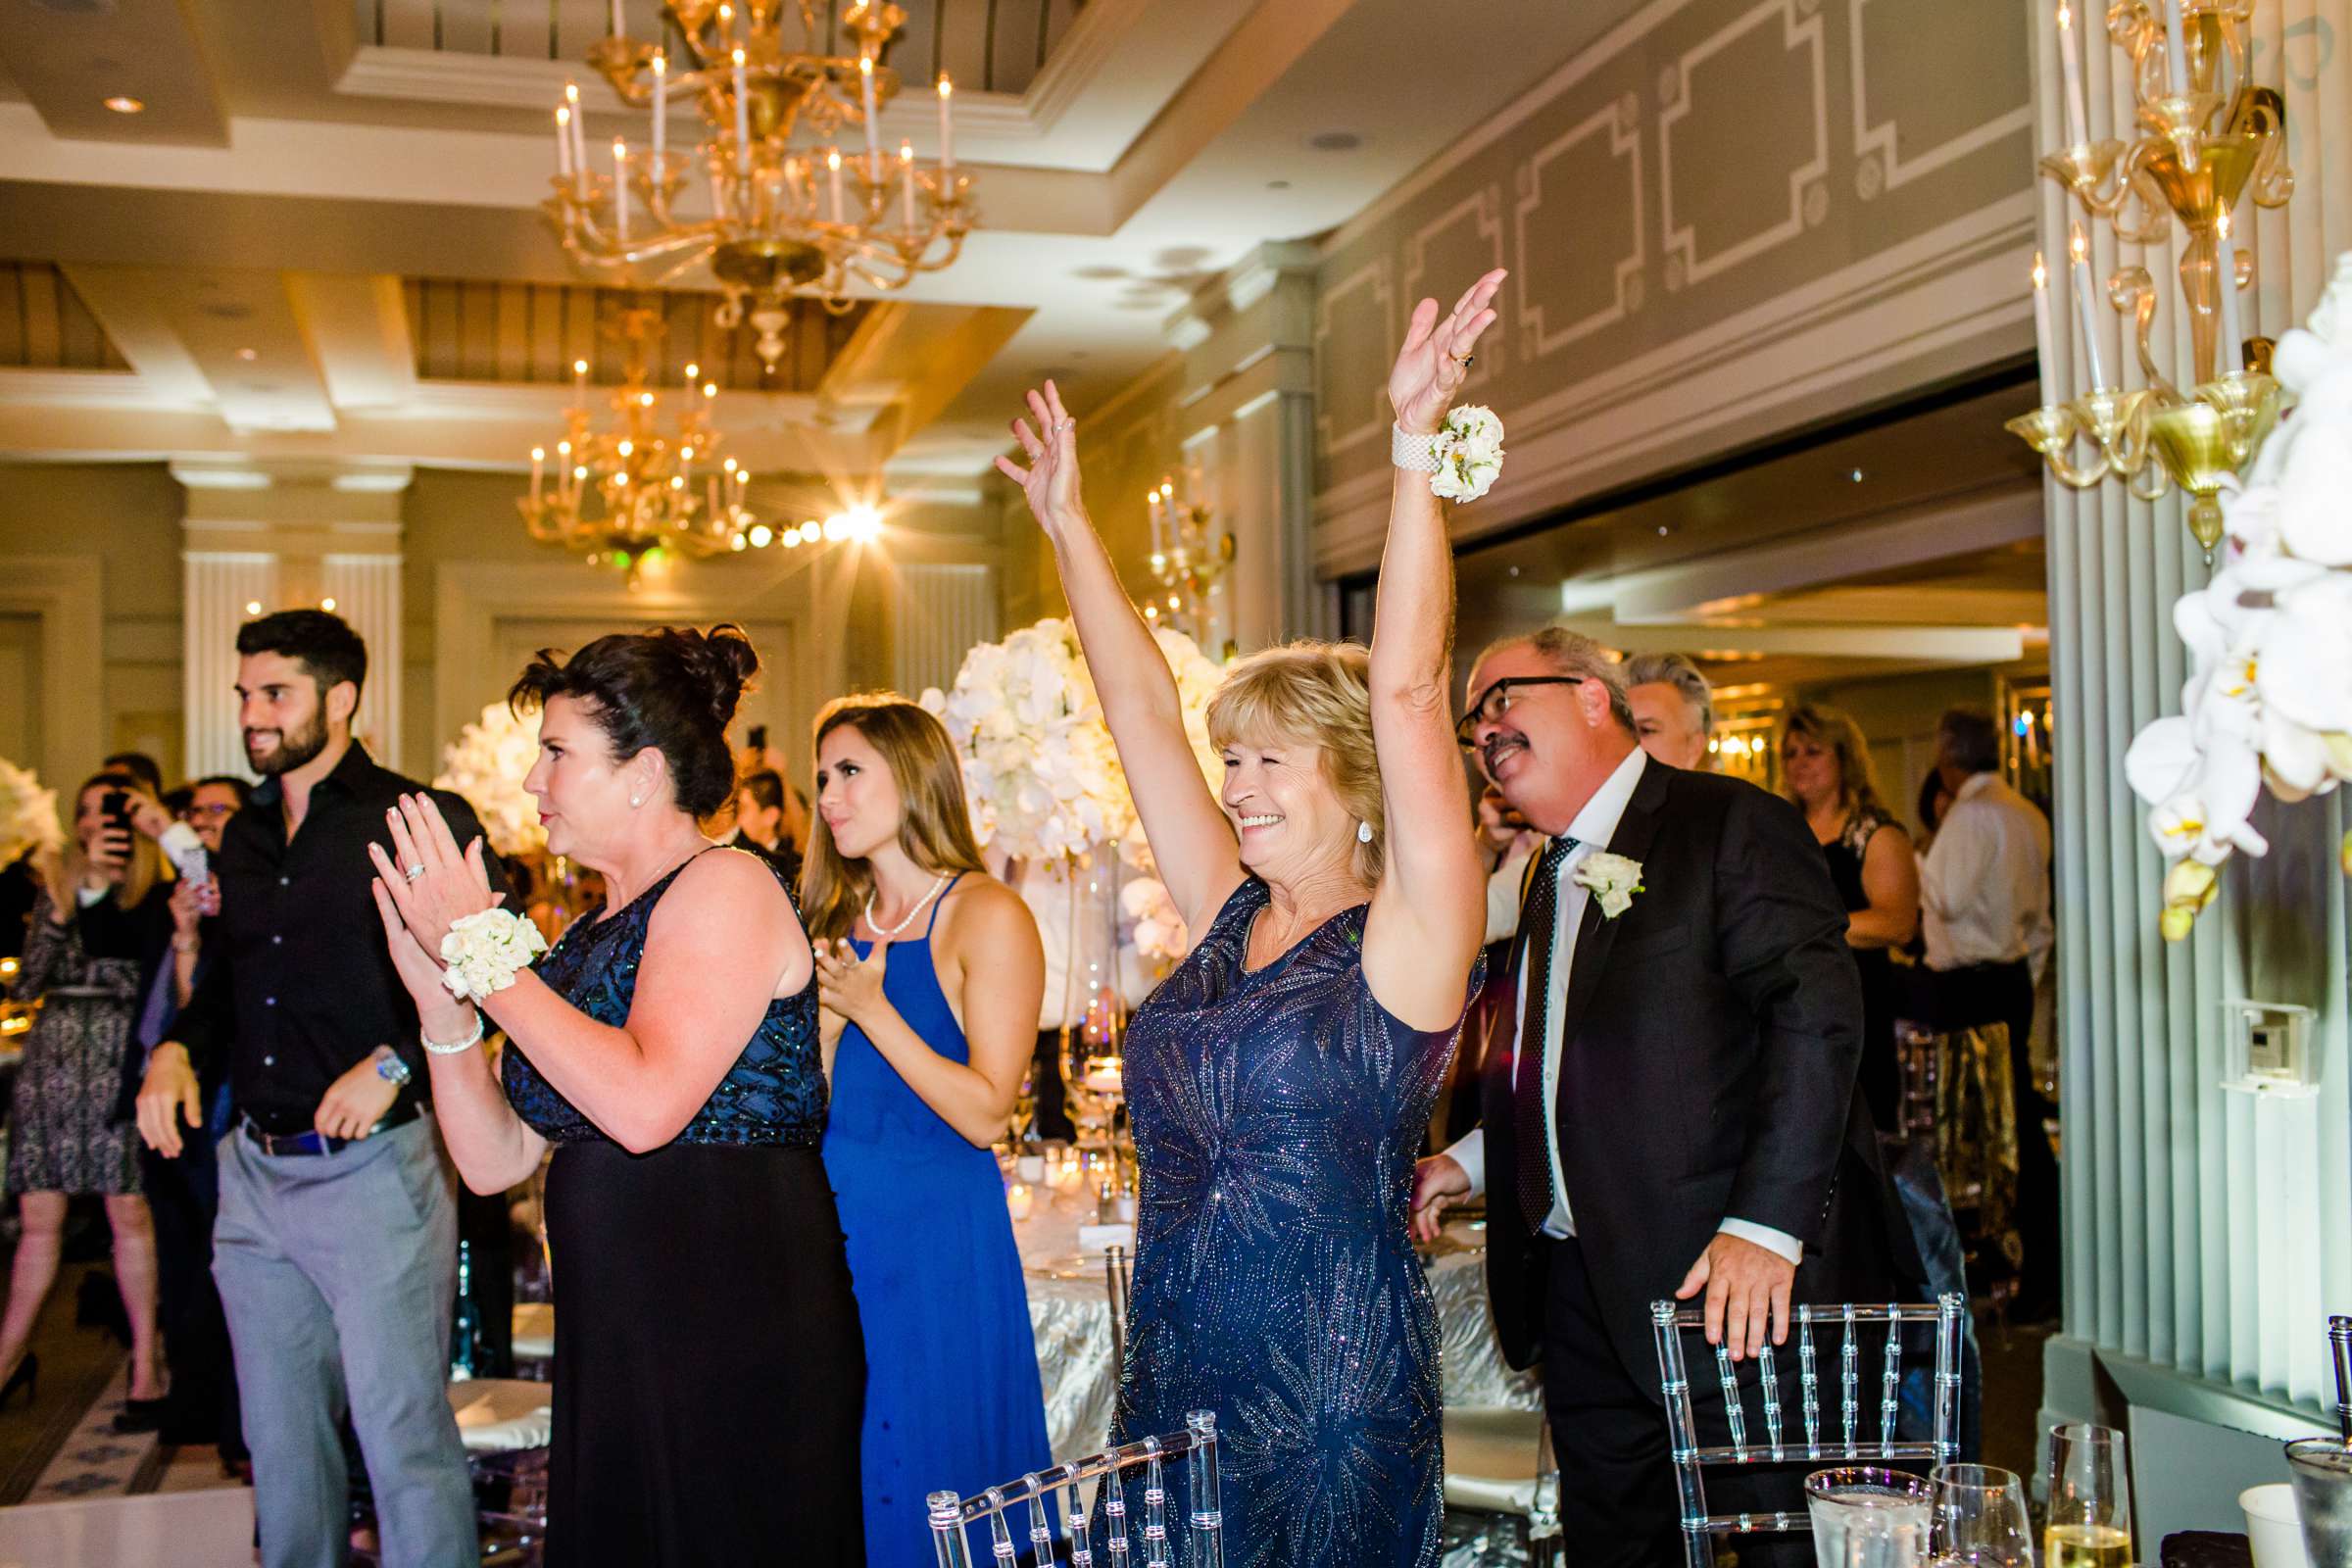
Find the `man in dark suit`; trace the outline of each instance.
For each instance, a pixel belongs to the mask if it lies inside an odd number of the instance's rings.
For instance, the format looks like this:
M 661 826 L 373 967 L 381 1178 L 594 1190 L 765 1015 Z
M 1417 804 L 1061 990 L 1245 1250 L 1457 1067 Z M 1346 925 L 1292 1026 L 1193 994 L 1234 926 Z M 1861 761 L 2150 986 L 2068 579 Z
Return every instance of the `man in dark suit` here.
M 1641 752 L 1618 667 L 1591 640 L 1553 627 L 1490 649 L 1474 669 L 1461 736 L 1504 797 L 1547 842 L 1536 856 L 1481 1078 L 1483 1127 L 1421 1165 L 1414 1201 L 1425 1230 L 1449 1200 L 1490 1189 L 1488 1253 L 1493 1309 L 1505 1356 L 1517 1367 L 1540 1359 L 1561 1471 L 1563 1521 L 1585 1563 L 1669 1565 L 1684 1560 L 1650 1306 L 1663 1298 L 1703 1298 L 1709 1338 L 1741 1361 L 1786 1339 L 1790 1300 L 1887 1299 L 1894 1252 L 1874 1139 L 1855 1092 L 1863 1000 L 1823 853 L 1793 807 L 1740 780 L 1670 768 Z M 1801 1506 L 1792 1475 L 1709 1477 L 1711 1511 Z M 1739 1495 L 1774 1484 L 1783 1490 L 1772 1502 Z
M 787 816 L 786 788 L 779 773 L 762 767 L 741 777 L 736 796 L 737 829 L 726 843 L 749 851 L 775 866 L 797 893 L 803 858 L 784 831 Z

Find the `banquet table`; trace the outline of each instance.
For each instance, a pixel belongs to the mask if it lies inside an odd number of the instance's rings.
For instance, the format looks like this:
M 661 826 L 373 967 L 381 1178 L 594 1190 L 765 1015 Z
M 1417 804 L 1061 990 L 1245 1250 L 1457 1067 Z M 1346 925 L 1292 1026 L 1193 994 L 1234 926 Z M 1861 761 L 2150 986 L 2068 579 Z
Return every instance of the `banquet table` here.
M 1113 1412 L 1119 1372 L 1113 1353 L 1107 1278 L 1102 1252 L 1080 1253 L 1080 1225 L 1093 1223 L 1096 1200 L 1079 1187 L 1038 1182 L 1030 1185 L 1030 1213 L 1014 1220 L 1042 1375 L 1051 1448 L 1056 1462 L 1087 1456 L 1103 1447 Z M 1531 1374 L 1513 1372 L 1503 1362 L 1487 1305 L 1482 1221 L 1455 1219 L 1423 1254 L 1441 1324 L 1442 1396 L 1447 1406 L 1481 1405 L 1532 1409 L 1540 1407 L 1540 1386 Z

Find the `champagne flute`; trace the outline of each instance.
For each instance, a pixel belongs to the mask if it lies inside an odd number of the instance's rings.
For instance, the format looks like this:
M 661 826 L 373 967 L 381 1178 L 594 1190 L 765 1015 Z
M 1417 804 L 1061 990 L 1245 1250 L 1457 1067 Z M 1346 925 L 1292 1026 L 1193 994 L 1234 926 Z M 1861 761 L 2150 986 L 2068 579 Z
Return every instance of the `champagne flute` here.
M 2132 1561 L 2130 1486 L 2123 1432 L 2084 1422 L 2055 1426 L 2050 1432 L 2048 1520 L 2045 1535 L 2045 1568 L 2128 1568 Z
M 1940 1568 L 2034 1568 L 2031 1527 L 2022 1478 L 2003 1468 L 1974 1464 L 1946 1464 L 1931 1471 L 1934 1494 L 1930 1541 L 1930 1563 Z

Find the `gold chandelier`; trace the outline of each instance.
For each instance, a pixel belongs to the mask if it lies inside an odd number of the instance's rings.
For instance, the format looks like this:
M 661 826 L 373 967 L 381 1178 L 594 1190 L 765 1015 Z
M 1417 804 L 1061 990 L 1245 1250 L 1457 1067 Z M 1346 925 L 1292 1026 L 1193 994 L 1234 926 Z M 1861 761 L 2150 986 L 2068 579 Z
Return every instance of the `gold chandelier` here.
M 792 297 L 811 295 L 842 313 L 855 286 L 889 291 L 955 263 L 973 220 L 968 179 L 954 164 L 952 83 L 944 74 L 936 84 L 940 148 L 933 167 L 919 167 L 908 142 L 887 157 L 879 138 L 878 111 L 900 91 L 900 76 L 881 58 L 906 15 L 888 0 L 854 0 L 840 22 L 858 44 L 854 57 L 817 53 L 826 9 L 813 0 L 669 0 L 666 10 L 686 47 L 680 60 L 614 27 L 587 56 L 626 105 L 651 108 L 650 140 L 640 147 L 615 139 L 609 173 L 590 167 L 576 83 L 557 110 L 558 171 L 545 210 L 568 254 L 586 270 L 631 275 L 642 265 L 657 284 L 704 263 L 725 297 L 714 318 L 724 328 L 751 321 L 760 358 L 771 373 L 785 351 Z M 666 145 L 669 99 L 689 95 L 706 122 L 690 151 Z M 800 48 L 784 41 L 786 12 L 798 15 Z M 843 148 L 844 132 L 862 125 L 862 147 Z M 794 134 L 805 123 L 814 139 L 796 148 Z
M 1212 528 L 1213 511 L 1196 496 L 1197 476 L 1187 471 L 1182 492 L 1172 476 L 1146 493 L 1151 532 L 1150 569 L 1160 594 L 1143 606 L 1146 618 L 1155 624 L 1167 624 L 1205 645 L 1213 620 L 1209 601 L 1237 555 L 1234 534 Z
M 2279 386 L 2268 373 L 2270 339 L 2240 340 L 2236 293 L 2252 278 L 2251 257 L 2241 257 L 2232 240 L 2231 214 L 2242 194 L 2268 209 L 2285 205 L 2294 181 L 2284 158 L 2284 104 L 2279 91 L 2251 82 L 2247 35 L 2254 0 L 2114 0 L 2106 14 L 2107 31 L 2130 58 L 2140 133 L 2134 140 L 2088 138 L 2074 16 L 2068 0 L 2059 0 L 2055 15 L 2060 47 L 2067 147 L 2040 160 L 2041 172 L 2071 190 L 2087 216 L 2107 221 L 2119 239 L 2135 245 L 2162 244 L 2177 218 L 2189 237 L 2178 269 L 2190 330 L 2191 362 L 2185 390 L 2163 374 L 2149 348 L 2159 290 L 2145 268 L 2121 266 L 2106 280 L 2109 303 L 2133 318 L 2135 354 L 2145 386 L 2122 391 L 2100 360 L 2087 240 L 2080 220 L 2070 224 L 2070 274 L 2091 385 L 2087 391 L 2006 422 L 2069 487 L 2087 488 L 2116 475 L 2142 501 L 2159 498 L 2170 481 L 2191 498 L 2187 524 L 2209 562 L 2224 530 L 2218 493 L 2254 456 L 2279 416 Z M 2052 342 L 2046 266 L 2037 254 L 2033 276 L 2039 340 Z M 2091 444 L 2090 462 L 2074 461 L 2077 440 Z M 2221 91 L 2226 60 L 2232 91 Z

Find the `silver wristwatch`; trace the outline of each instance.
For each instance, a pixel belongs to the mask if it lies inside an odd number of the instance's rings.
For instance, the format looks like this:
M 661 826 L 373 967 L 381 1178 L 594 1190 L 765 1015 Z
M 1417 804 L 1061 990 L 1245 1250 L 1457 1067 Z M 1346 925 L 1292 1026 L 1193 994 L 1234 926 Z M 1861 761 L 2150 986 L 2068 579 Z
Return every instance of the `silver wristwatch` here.
M 398 1086 L 404 1086 L 412 1082 L 413 1070 L 394 1049 L 388 1045 L 379 1045 L 374 1052 L 374 1065 L 379 1077 Z

